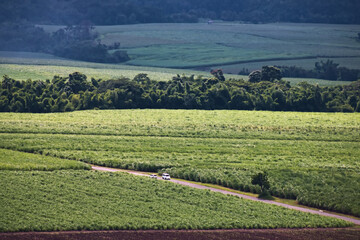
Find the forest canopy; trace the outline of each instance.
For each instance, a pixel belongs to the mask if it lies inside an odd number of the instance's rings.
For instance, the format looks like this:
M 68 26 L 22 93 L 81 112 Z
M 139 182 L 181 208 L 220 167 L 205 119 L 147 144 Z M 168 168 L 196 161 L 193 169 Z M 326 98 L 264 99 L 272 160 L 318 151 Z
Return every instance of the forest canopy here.
M 242 21 L 256 23 L 278 22 L 317 23 L 360 24 L 360 15 L 358 11 L 360 8 L 360 1 L 356 0 L 348 0 L 344 1 L 334 0 L 289 0 L 285 1 L 281 0 L 204 0 L 106 0 L 99 1 L 95 0 L 30 0 L 26 1 L 22 0 L 4 0 L 0 2 L 0 23 L 9 21 L 12 22 L 23 20 L 39 24 L 77 25 L 84 21 L 90 21 L 96 25 L 110 25 L 144 23 L 179 22 L 197 22 L 199 18 L 223 20 L 226 21 Z
M 59 112 L 90 109 L 124 109 L 145 108 L 168 109 L 204 109 L 208 110 L 217 109 L 290 111 L 343 112 L 360 112 L 360 80 L 344 86 L 322 87 L 304 82 L 292 87 L 289 82 L 279 79 L 278 70 L 273 67 L 263 67 L 260 79 L 253 81 L 248 81 L 231 79 L 226 80 L 219 70 L 213 72 L 213 78 L 176 75 L 171 81 L 158 81 L 152 80 L 145 74 L 139 74 L 132 79 L 122 78 L 109 80 L 93 79 L 89 80 L 86 75 L 75 72 L 66 77 L 54 76 L 53 80 L 41 81 L 18 81 L 4 75 L 0 90 L 0 111 L 7 112 Z

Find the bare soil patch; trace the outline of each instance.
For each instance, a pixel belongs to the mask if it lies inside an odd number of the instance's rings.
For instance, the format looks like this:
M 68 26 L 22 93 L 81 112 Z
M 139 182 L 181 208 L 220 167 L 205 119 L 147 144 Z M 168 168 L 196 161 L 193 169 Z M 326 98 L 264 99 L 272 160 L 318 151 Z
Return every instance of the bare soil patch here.
M 245 239 L 275 239 L 279 240 L 284 239 L 300 240 L 307 239 L 314 239 L 319 240 L 323 239 L 346 240 L 360 240 L 360 228 L 348 228 L 330 229 L 291 229 L 249 230 L 238 229 L 232 230 L 169 230 L 159 231 L 155 230 L 139 231 L 79 231 L 57 232 L 37 232 L 15 233 L 0 233 L 0 239 L 5 240 L 21 239 L 22 240 L 49 240 L 67 240 L 71 239 L 84 240 L 102 239 L 137 240 L 141 239 L 154 240 L 158 239 L 167 240 L 181 239 L 182 240 L 216 240 Z

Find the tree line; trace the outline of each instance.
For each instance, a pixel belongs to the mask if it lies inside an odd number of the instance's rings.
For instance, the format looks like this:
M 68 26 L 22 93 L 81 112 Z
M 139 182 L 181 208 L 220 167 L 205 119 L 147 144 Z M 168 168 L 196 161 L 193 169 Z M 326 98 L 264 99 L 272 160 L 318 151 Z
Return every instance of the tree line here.
M 122 78 L 107 80 L 96 79 L 92 78 L 88 80 L 86 75 L 75 72 L 66 77 L 54 76 L 52 80 L 18 81 L 4 75 L 0 88 L 0 112 L 31 112 L 36 113 L 59 112 L 90 109 L 123 109 L 146 108 L 169 109 L 226 109 L 249 110 L 294 111 L 339 112 L 360 112 L 360 80 L 344 86 L 322 87 L 303 82 L 291 87 L 289 82 L 278 79 L 277 71 L 269 67 L 263 69 L 259 80 L 253 81 L 230 79 L 226 80 L 223 76 L 221 70 L 213 71 L 213 77 L 210 78 L 180 75 L 175 76 L 169 81 L 158 81 L 152 80 L 145 74 L 139 74 L 132 79 Z
M 105 0 L 101 1 L 95 0 L 34 0 L 30 1 L 18 0 L 13 0 L 9 1 L 0 1 L 0 22 L 24 20 L 39 24 L 73 25 L 77 25 L 84 21 L 90 21 L 97 25 L 110 25 L 144 23 L 179 22 L 197 22 L 199 18 L 216 19 L 228 21 L 243 21 L 256 23 L 261 22 L 294 22 L 303 23 L 307 22 L 320 23 L 360 24 L 360 16 L 358 12 L 360 5 L 359 0 L 348 0 L 344 1 L 334 0 L 319 0 L 315 1 L 309 0 L 270 0 L 240 0 L 236 1 L 232 0 L 156 0 Z
M 360 70 L 356 69 L 349 69 L 345 67 L 339 67 L 339 64 L 332 62 L 334 61 L 329 59 L 325 61 L 316 62 L 314 68 L 310 70 L 295 66 L 274 66 L 280 69 L 282 77 L 301 78 L 312 78 L 328 80 L 345 81 L 355 81 L 360 79 Z M 242 75 L 248 75 L 252 73 L 247 69 L 244 68 L 237 74 Z
M 56 56 L 72 59 L 84 61 L 104 63 L 118 63 L 127 61 L 130 59 L 126 51 L 120 49 L 120 43 L 115 43 L 109 46 L 101 43 L 98 39 L 98 34 L 90 22 L 84 22 L 79 25 L 70 25 L 60 29 L 52 33 L 45 32 L 43 28 L 27 22 L 8 22 L 0 24 L 0 51 L 18 51 L 41 52 L 52 54 Z M 110 54 L 109 50 L 114 50 Z

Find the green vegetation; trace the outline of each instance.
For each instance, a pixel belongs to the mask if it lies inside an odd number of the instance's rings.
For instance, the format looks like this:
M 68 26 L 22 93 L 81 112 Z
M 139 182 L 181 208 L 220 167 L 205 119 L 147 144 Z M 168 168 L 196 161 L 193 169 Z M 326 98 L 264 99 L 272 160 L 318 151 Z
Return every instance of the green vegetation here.
M 314 67 L 316 62 L 326 61 L 330 58 L 324 58 L 318 57 L 320 58 L 308 59 L 284 60 L 263 61 L 255 62 L 251 62 L 236 64 L 232 64 L 224 66 L 216 66 L 216 68 L 222 68 L 224 72 L 229 73 L 250 72 L 254 70 L 260 69 L 264 66 L 294 66 L 302 68 L 306 70 L 312 70 Z M 350 69 L 359 69 L 360 57 L 338 57 L 336 58 L 332 58 L 333 61 L 339 64 L 339 67 L 344 66 Z
M 125 78 L 104 81 L 100 79 L 87 80 L 87 76 L 77 72 L 71 73 L 67 78 L 56 76 L 51 80 L 41 81 L 17 81 L 5 75 L 0 87 L 0 111 L 23 112 L 60 112 L 91 109 L 97 108 L 102 109 L 164 108 L 169 109 L 208 109 L 264 110 L 287 111 L 313 111 L 336 112 L 360 112 L 360 81 L 354 82 L 348 85 L 331 87 L 319 87 L 304 82 L 292 87 L 289 82 L 280 80 L 279 70 L 274 67 L 264 67 L 262 71 L 257 71 L 260 77 L 255 81 L 252 76 L 250 81 L 232 79 L 226 80 L 221 70 L 211 71 L 214 77 L 210 78 L 180 75 L 173 77 L 171 81 L 153 81 L 145 74 L 138 74 L 132 80 Z
M 301 204 L 360 216 L 359 168 L 360 117 L 358 113 L 319 113 L 240 111 L 151 110 L 110 110 L 108 111 L 84 111 L 67 113 L 31 114 L 1 113 L 0 127 L 1 133 L 0 147 L 8 149 L 82 161 L 105 166 L 157 172 L 165 171 L 178 178 L 218 184 L 239 190 L 259 193 L 261 188 L 250 183 L 252 176 L 260 172 L 267 171 L 271 195 L 293 199 L 297 199 Z
M 0 170 L 41 170 L 48 171 L 52 170 L 71 169 L 77 170 L 78 169 L 91 169 L 91 167 L 87 164 L 82 163 L 70 160 L 57 158 L 53 157 L 36 154 L 27 153 L 9 150 L 4 149 L 0 149 Z
M 68 77 L 68 75 L 76 71 L 85 72 L 89 78 L 101 79 L 106 80 L 119 78 L 123 77 L 132 79 L 140 73 L 147 74 L 149 78 L 158 81 L 167 81 L 177 74 L 195 75 L 209 77 L 212 75 L 208 72 L 194 71 L 194 70 L 158 68 L 152 67 L 142 67 L 106 64 L 79 62 L 64 60 L 43 60 L 32 58 L 30 60 L 26 59 L 25 62 L 35 61 L 36 62 L 42 62 L 38 65 L 24 64 L 0 64 L 0 76 L 8 75 L 15 79 L 25 81 L 28 79 L 45 81 L 47 79 L 51 79 L 56 75 L 63 77 Z M 328 85 L 334 85 L 333 81 L 327 81 L 319 80 L 319 85 L 327 86 Z M 232 75 L 226 74 L 224 76 L 238 78 L 242 77 L 246 79 L 247 76 Z M 337 85 L 344 84 L 348 84 L 351 82 L 335 82 Z M 289 81 L 294 83 L 298 79 L 294 79 Z M 299 81 L 305 81 L 308 79 L 302 79 Z
M 267 173 L 265 172 L 263 173 L 261 172 L 253 176 L 252 177 L 251 183 L 254 185 L 259 185 L 261 189 L 260 188 L 260 193 L 258 197 L 262 199 L 273 200 L 275 200 L 275 198 L 271 196 L 270 191 L 269 193 L 270 185 Z
M 359 26 L 349 25 L 290 24 L 286 23 L 270 24 L 246 24 L 221 22 L 210 25 L 202 23 L 194 24 L 157 24 L 110 26 L 98 26 L 94 29 L 99 33 L 99 37 L 104 44 L 111 45 L 117 42 L 121 42 L 121 47 L 127 50 L 131 59 L 128 63 L 134 65 L 165 67 L 188 68 L 208 65 L 219 68 L 223 68 L 225 73 L 237 73 L 246 66 L 229 69 L 225 65 L 234 64 L 260 62 L 269 61 L 254 69 L 258 69 L 265 65 L 280 65 L 276 62 L 281 61 L 281 66 L 296 66 L 301 67 L 306 63 L 304 58 L 317 61 L 329 59 L 337 62 L 338 58 L 342 57 L 340 67 L 354 68 L 358 69 L 358 59 L 360 55 L 360 45 L 355 39 L 354 33 L 359 30 Z M 45 30 L 49 32 L 54 30 L 53 26 L 43 26 Z
M 158 45 L 129 49 L 128 52 L 132 60 L 128 61 L 127 64 L 131 65 L 174 68 L 193 68 L 212 65 L 230 64 L 237 61 L 249 61 L 253 59 L 259 59 L 264 60 L 272 58 L 287 58 L 279 53 L 267 53 L 264 58 L 264 53 L 256 49 L 241 49 L 234 47 L 230 47 L 219 44 L 205 44 L 197 43 L 195 44 L 182 44 Z
M 343 81 L 345 79 L 348 81 L 357 81 L 360 77 L 360 70 L 344 68 L 345 67 L 339 67 L 338 68 L 339 64 L 335 63 L 331 60 L 327 59 L 326 61 L 315 62 L 315 68 L 311 70 L 307 70 L 300 67 L 293 66 L 287 67 L 289 66 L 275 66 L 278 70 L 280 75 L 284 77 L 305 78 L 313 78 L 330 80 L 335 81 L 335 80 L 339 81 Z M 251 74 L 248 69 L 244 69 L 238 74 L 247 75 Z M 263 69 L 269 66 L 263 66 L 262 69 Z M 255 73 L 260 70 L 258 70 L 251 72 Z M 249 79 L 251 82 L 251 78 L 249 75 Z
M 8 75 L 15 79 L 24 81 L 28 79 L 39 80 L 45 81 L 47 79 L 52 79 L 54 75 L 58 75 L 62 77 L 66 77 L 71 73 L 77 71 L 86 73 L 89 78 L 101 79 L 106 80 L 122 77 L 132 79 L 140 73 L 147 74 L 149 78 L 158 81 L 167 81 L 177 74 L 193 75 L 198 76 L 210 77 L 212 75 L 208 72 L 198 71 L 195 70 L 163 68 L 147 67 L 142 67 L 122 65 L 91 63 L 61 59 L 45 54 L 26 53 L 22 52 L 19 53 L 11 52 L 11 58 L 10 53 L 0 52 L 0 76 Z M 320 86 L 333 86 L 350 84 L 350 81 L 331 81 L 318 79 L 302 78 L 283 78 L 293 86 L 301 82 L 307 82 L 310 84 L 316 84 Z M 229 74 L 223 74 L 228 78 L 242 78 L 246 80 L 248 76 L 235 75 Z M 33 65 L 29 63 L 36 63 L 39 65 Z M 19 58 L 25 56 L 29 56 L 26 58 Z M 17 55 L 19 57 L 13 57 Z M 43 58 L 48 57 L 49 59 Z
M 131 24 L 140 23 L 165 22 L 197 22 L 199 18 L 212 19 L 219 19 L 227 21 L 270 22 L 312 22 L 327 23 L 350 24 L 359 24 L 360 22 L 358 15 L 359 3 L 357 0 L 338 1 L 336 0 L 318 0 L 314 2 L 310 0 L 304 0 L 300 2 L 297 0 L 289 0 L 285 1 L 277 0 L 268 1 L 260 0 L 242 0 L 241 2 L 230 0 L 199 0 L 195 1 L 187 0 L 139 0 L 135 1 L 129 0 L 105 0 L 100 3 L 96 0 L 67 0 L 66 2 L 59 0 L 38 0 L 35 2 L 29 2 L 14 1 L 10 3 L 6 1 L 0 3 L 0 23 L 8 21 L 25 20 L 37 23 L 46 22 L 52 24 L 60 24 L 64 25 L 77 24 L 83 21 L 91 21 L 99 25 Z
M 68 26 L 60 29 L 52 33 L 47 33 L 39 26 L 23 23 L 8 22 L 0 24 L 0 50 L 6 51 L 10 50 L 17 51 L 40 52 L 45 53 L 50 53 L 60 57 L 71 59 L 103 63 L 116 63 L 128 61 L 129 58 L 126 52 L 118 49 L 120 44 L 116 43 L 111 46 L 106 46 L 96 39 L 98 36 L 97 32 L 94 32 L 91 24 L 84 23 L 80 25 L 72 26 Z M 113 50 L 116 49 L 110 53 L 109 50 Z
M 208 191 L 193 189 L 168 182 L 158 181 L 148 178 L 132 176 L 125 173 L 108 173 L 77 171 L 34 172 L 18 172 L 0 171 L 0 208 L 1 212 L 0 223 L 0 232 L 21 231 L 95 230 L 108 230 L 123 229 L 127 230 L 154 229 L 220 229 L 247 228 L 297 228 L 320 227 L 340 227 L 351 226 L 351 224 L 341 220 L 314 215 L 238 198 Z
M 10 52 L 0 52 L 0 63 L 5 65 L 0 66 L 0 75 L 8 75 L 16 79 L 23 80 L 31 79 L 36 80 L 50 79 L 55 75 L 66 76 L 72 72 L 77 71 L 85 73 L 90 77 L 106 79 L 115 78 L 122 76 L 132 78 L 139 73 L 145 73 L 155 80 L 169 80 L 174 75 L 183 73 L 208 76 L 211 68 L 222 68 L 223 72 L 237 74 L 246 68 L 250 71 L 259 69 L 263 66 L 295 66 L 309 70 L 314 67 L 315 62 L 327 61 L 329 59 L 340 64 L 338 68 L 359 69 L 360 46 L 353 35 L 360 30 L 358 26 L 350 25 L 290 24 L 286 23 L 272 24 L 245 24 L 225 22 L 218 22 L 211 25 L 202 23 L 192 24 L 153 24 L 110 26 L 96 26 L 94 30 L 99 34 L 96 41 L 110 49 L 110 53 L 120 50 L 128 51 L 131 59 L 123 65 L 113 64 L 102 64 L 67 60 L 45 54 L 22 52 L 18 53 Z M 300 81 L 306 81 L 324 86 L 341 84 L 345 83 L 317 80 L 312 77 L 311 79 L 288 79 L 293 86 Z M 46 25 L 38 25 L 48 33 L 55 34 L 63 26 Z M 166 69 L 158 67 L 191 68 L 204 71 Z M 342 80 L 352 80 L 345 77 L 341 76 Z M 113 50 L 115 44 L 121 44 Z M 41 40 L 33 42 L 41 44 Z M 159 68 L 149 68 L 154 65 Z M 171 76 L 164 74 L 172 72 Z M 25 44 L 19 44 L 25 48 Z
M 84 46 L 77 47 L 72 44 L 62 41 L 63 38 L 55 34 L 61 31 L 61 26 L 54 26 L 40 25 L 46 32 L 58 39 L 48 48 L 62 48 L 60 52 L 70 49 L 67 54 L 79 52 L 85 56 L 72 56 L 56 53 L 60 56 L 92 61 L 96 61 L 103 56 L 104 62 L 108 62 L 109 57 L 100 49 L 107 48 L 112 53 L 120 50 L 129 52 L 130 60 L 125 64 L 130 65 L 181 68 L 191 68 L 200 67 L 208 72 L 213 68 L 222 68 L 225 73 L 232 73 L 236 74 L 244 68 L 254 70 L 266 65 L 295 66 L 307 69 L 312 69 L 315 63 L 329 59 L 343 67 L 351 69 L 359 69 L 360 46 L 353 33 L 359 31 L 359 26 L 353 25 L 290 24 L 286 23 L 272 24 L 245 24 L 226 22 L 221 22 L 210 25 L 204 23 L 190 24 L 158 24 L 107 26 L 96 26 L 94 30 L 98 34 L 95 42 L 99 43 L 96 53 L 85 55 L 91 51 L 83 51 Z M 17 51 L 24 50 L 31 51 L 26 44 L 18 44 L 15 38 L 14 43 Z M 2 44 L 3 49 L 8 50 L 13 49 Z M 73 62 L 68 64 L 75 66 L 80 63 Z M 41 40 L 32 42 L 41 44 Z M 55 52 L 47 49 L 43 49 L 47 52 Z M 33 61 L 27 64 L 34 65 Z M 24 48 L 17 47 L 19 45 Z

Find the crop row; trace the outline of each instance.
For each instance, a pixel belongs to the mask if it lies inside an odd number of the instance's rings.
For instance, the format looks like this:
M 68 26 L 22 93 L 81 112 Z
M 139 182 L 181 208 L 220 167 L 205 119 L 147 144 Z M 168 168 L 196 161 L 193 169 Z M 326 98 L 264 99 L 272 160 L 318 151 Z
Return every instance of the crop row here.
M 29 171 L 34 170 L 41 170 L 48 171 L 53 170 L 68 169 L 72 169 L 77 170 L 84 169 L 88 170 L 92 168 L 87 164 L 71 160 L 55 158 L 55 157 L 41 155 L 22 152 L 4 149 L 0 149 L 0 170 L 25 170 Z
M 360 125 L 359 114 L 329 113 L 314 113 L 231 111 L 136 110 L 123 110 L 119 111 L 86 111 L 58 114 L 24 114 L 4 113 L 0 114 L 0 148 L 32 153 L 112 167 L 156 172 L 169 171 L 175 176 L 192 180 L 215 183 L 246 191 L 257 192 L 258 188 L 250 184 L 252 175 L 261 171 L 268 171 L 271 184 L 271 192 L 277 196 L 296 199 L 303 204 L 360 216 L 359 174 L 360 168 L 359 155 Z
M 214 139 L 193 138 L 145 137 L 119 136 L 44 134 L 1 134 L 0 147 L 20 151 L 34 153 L 61 158 L 76 160 L 98 165 L 120 168 L 156 172 L 166 171 L 175 177 L 208 183 L 213 183 L 240 190 L 258 193 L 259 188 L 251 184 L 251 176 L 261 171 L 268 171 L 271 184 L 271 192 L 276 196 L 285 198 L 296 199 L 302 204 L 360 216 L 359 194 L 357 190 L 359 186 L 359 163 L 356 158 L 359 154 L 358 142 L 301 141 L 292 140 L 282 141 L 277 140 L 225 139 L 218 138 Z
M 160 136 L 214 138 L 266 139 L 293 140 L 353 141 L 360 142 L 360 114 L 326 113 L 275 112 L 257 111 L 232 111 L 224 110 L 214 111 L 192 110 L 104 110 L 100 111 L 82 111 L 67 113 L 34 114 L 24 113 L 0 113 L 0 132 L 17 133 L 15 132 L 30 133 L 73 134 L 114 135 L 145 136 Z
M 167 182 L 158 181 L 147 178 L 141 178 L 122 173 L 105 173 L 86 171 L 78 171 L 30 172 L 0 171 L 1 180 L 0 185 L 0 232 L 17 231 L 89 230 L 124 229 L 184 229 L 281 228 L 321 227 L 342 227 L 352 225 L 341 220 L 319 216 L 255 202 L 208 191 L 193 189 Z

